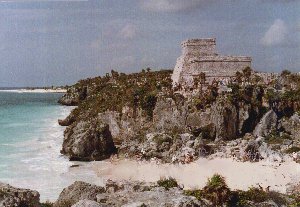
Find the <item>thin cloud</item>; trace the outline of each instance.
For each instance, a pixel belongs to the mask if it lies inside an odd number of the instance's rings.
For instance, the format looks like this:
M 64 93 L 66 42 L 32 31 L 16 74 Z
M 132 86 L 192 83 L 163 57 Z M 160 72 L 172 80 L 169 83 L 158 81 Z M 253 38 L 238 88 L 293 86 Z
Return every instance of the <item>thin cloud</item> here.
M 210 3 L 211 3 L 215 0 L 204 1 L 206 0 L 142 0 L 141 3 L 142 8 L 149 11 L 162 12 L 175 12 L 191 10 L 198 8 L 205 4 Z
M 263 45 L 268 46 L 277 45 L 282 43 L 285 41 L 288 31 L 288 30 L 284 21 L 280 19 L 278 19 L 274 21 L 274 22 L 271 26 L 266 32 L 264 36 L 261 40 L 260 43 Z
M 131 39 L 135 38 L 137 34 L 137 30 L 136 26 L 131 24 L 128 24 L 124 26 L 121 30 L 119 34 L 121 38 L 122 37 L 124 39 Z

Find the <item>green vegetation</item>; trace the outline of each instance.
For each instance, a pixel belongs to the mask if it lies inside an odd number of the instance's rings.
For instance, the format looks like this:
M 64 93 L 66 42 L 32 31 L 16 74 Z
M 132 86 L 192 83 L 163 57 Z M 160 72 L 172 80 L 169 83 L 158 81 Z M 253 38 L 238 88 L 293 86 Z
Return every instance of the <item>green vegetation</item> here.
M 78 83 L 73 86 L 77 92 L 79 90 L 79 103 L 77 108 L 71 114 L 78 119 L 85 119 L 94 117 L 99 113 L 111 110 L 121 112 L 124 106 L 129 106 L 133 108 L 135 113 L 138 108 L 142 108 L 148 118 L 152 120 L 153 110 L 155 107 L 158 93 L 164 90 L 171 91 L 171 81 L 170 76 L 172 71 L 167 70 L 159 71 L 151 71 L 147 69 L 148 72 L 135 73 L 127 75 L 123 73 L 119 73 L 115 71 L 112 71 L 112 75 L 107 74 L 106 76 L 102 77 L 91 78 L 79 81 Z M 72 93 L 70 89 L 68 93 Z
M 224 179 L 221 175 L 215 174 L 209 179 L 206 185 L 203 189 L 187 190 L 184 191 L 184 195 L 193 196 L 200 200 L 206 199 L 211 202 L 212 206 L 242 207 L 247 206 L 251 202 L 256 204 L 272 200 L 279 206 L 288 206 L 293 207 L 298 205 L 300 200 L 299 196 L 293 196 L 292 198 L 288 198 L 287 196 L 274 191 L 269 191 L 269 187 L 264 190 L 260 187 L 261 188 L 252 187 L 245 191 L 239 190 L 235 191 L 231 191 L 228 187 Z
M 300 151 L 300 147 L 294 146 L 292 147 L 291 147 L 285 150 L 285 153 L 289 153 L 290 154 L 295 152 L 299 152 Z
M 178 187 L 178 183 L 177 183 L 176 179 L 175 179 L 171 177 L 167 178 L 164 178 L 157 181 L 157 185 L 161 187 L 163 187 L 167 190 L 169 190 L 169 189 L 174 187 Z
M 41 203 L 41 207 L 53 207 L 54 205 L 54 203 L 47 201 L 45 203 Z
M 205 187 L 203 189 L 203 197 L 211 201 L 214 206 L 220 206 L 225 203 L 227 203 L 230 199 L 230 190 L 227 185 L 225 181 L 225 178 L 218 174 L 214 174 L 211 178 L 209 178 L 207 183 Z
M 254 187 L 252 187 L 248 189 L 250 190 L 244 191 L 237 191 L 233 192 L 233 198 L 234 198 L 231 202 L 231 206 L 235 206 L 240 207 L 246 206 L 249 201 L 251 201 L 255 203 L 260 203 L 272 200 L 273 201 L 280 206 L 287 205 L 288 203 L 287 198 L 283 195 L 277 192 L 273 191 L 266 191 L 262 189 Z
M 279 135 L 279 133 L 275 130 L 273 130 L 266 136 L 265 141 L 266 143 L 271 144 L 282 144 L 284 139 L 282 139 Z
M 162 134 L 158 134 L 153 137 L 153 141 L 157 143 L 158 145 L 162 145 L 165 141 L 166 142 L 172 143 L 173 141 L 172 137 L 164 134 L 160 135 Z

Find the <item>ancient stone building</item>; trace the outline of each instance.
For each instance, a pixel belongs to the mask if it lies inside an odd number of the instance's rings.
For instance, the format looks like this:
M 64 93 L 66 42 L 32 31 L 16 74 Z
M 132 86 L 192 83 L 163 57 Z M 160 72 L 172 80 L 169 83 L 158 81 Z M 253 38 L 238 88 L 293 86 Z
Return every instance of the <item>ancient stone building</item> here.
M 251 67 L 251 58 L 242 56 L 222 56 L 217 54 L 216 47 L 216 39 L 212 38 L 207 39 L 190 39 L 182 42 L 182 54 L 177 60 L 172 77 L 173 85 L 177 85 L 179 84 L 186 87 L 190 87 L 193 86 L 194 78 L 198 76 L 202 73 L 205 73 L 207 81 L 218 80 L 225 80 L 235 76 L 237 71 L 241 71 L 248 66 Z

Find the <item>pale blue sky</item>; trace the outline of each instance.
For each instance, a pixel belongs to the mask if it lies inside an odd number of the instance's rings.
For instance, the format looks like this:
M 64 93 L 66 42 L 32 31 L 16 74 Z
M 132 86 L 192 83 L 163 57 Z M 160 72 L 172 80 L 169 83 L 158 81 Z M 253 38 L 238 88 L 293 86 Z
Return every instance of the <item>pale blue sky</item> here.
M 278 71 L 285 69 L 300 71 L 300 1 L 286 0 L 95 0 L 79 1 L 27 0 L 8 0 L 0 2 L 0 87 L 11 86 L 35 86 L 71 84 L 80 79 L 93 76 L 103 75 L 113 69 L 124 72 L 135 72 L 147 67 L 156 68 L 173 68 L 177 57 L 181 54 L 180 42 L 188 38 L 199 38 L 216 37 L 218 52 L 225 55 L 248 55 L 253 57 L 253 68 L 262 71 Z

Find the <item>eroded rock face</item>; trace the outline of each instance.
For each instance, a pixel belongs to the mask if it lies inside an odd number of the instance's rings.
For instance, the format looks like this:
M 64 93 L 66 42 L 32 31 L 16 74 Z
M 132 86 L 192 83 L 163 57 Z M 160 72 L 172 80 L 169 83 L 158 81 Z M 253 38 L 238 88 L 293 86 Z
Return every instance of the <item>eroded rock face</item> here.
M 280 123 L 283 129 L 290 134 L 291 134 L 292 138 L 299 140 L 300 140 L 300 117 L 296 112 L 294 115 L 289 118 L 285 117 L 282 119 L 281 119 Z
M 278 118 L 276 114 L 273 110 L 270 110 L 264 115 L 257 126 L 256 126 L 254 131 L 253 132 L 254 136 L 260 137 L 258 136 L 260 136 L 264 137 L 268 135 L 271 131 L 276 129 L 277 125 Z
M 239 100 L 235 102 L 231 100 L 226 96 L 220 95 L 208 106 L 199 110 L 195 106 L 193 97 L 185 97 L 181 94 L 175 93 L 170 96 L 163 94 L 157 95 L 155 106 L 153 110 L 152 117 L 147 116 L 145 109 L 128 105 L 124 105 L 121 112 L 107 110 L 104 112 L 98 113 L 96 117 L 88 118 L 88 112 L 84 113 L 76 120 L 70 116 L 65 120 L 60 121 L 61 125 L 67 125 L 71 123 L 66 130 L 62 153 L 67 155 L 74 160 L 99 160 L 107 158 L 115 151 L 115 146 L 125 154 L 135 155 L 141 152 L 140 145 L 148 152 L 146 156 L 166 158 L 166 162 L 172 160 L 173 154 L 177 157 L 182 155 L 170 153 L 171 150 L 175 151 L 187 147 L 193 149 L 193 139 L 189 144 L 179 139 L 174 139 L 174 135 L 197 132 L 195 138 L 201 134 L 203 138 L 211 141 L 232 140 L 242 136 L 248 132 L 252 132 L 261 117 L 261 91 L 254 88 L 244 101 Z M 164 142 L 159 143 L 160 147 L 155 147 L 145 136 L 150 133 L 164 134 L 172 136 L 172 141 Z M 103 126 L 108 126 L 108 130 L 102 130 Z M 251 99 L 256 99 L 255 104 Z
M 183 100 L 178 100 L 177 103 L 174 99 L 170 98 L 165 98 L 161 97 L 163 98 L 159 98 L 156 104 L 155 108 L 153 112 L 153 122 L 157 131 L 160 132 L 170 131 L 175 128 L 182 131 L 186 128 L 186 119 L 188 115 L 188 103 Z
M 63 146 L 61 152 L 66 155 L 72 160 L 88 161 L 97 160 L 101 160 L 109 158 L 112 154 L 116 152 L 116 149 L 109 128 L 109 126 L 98 122 L 97 120 L 93 120 L 89 121 L 81 121 L 67 128 L 65 132 L 64 137 Z
M 105 192 L 105 189 L 102 187 L 79 181 L 76 181 L 71 185 L 63 190 L 60 194 L 58 200 L 55 202 L 54 207 L 66 206 L 70 206 L 75 204 L 81 200 L 87 200 L 96 201 L 97 199 L 97 195 Z
M 40 207 L 39 198 L 40 196 L 38 192 L 33 190 L 16 188 L 9 185 L 8 184 L 0 183 L 0 206 L 7 207 L 23 206 L 30 207 Z

